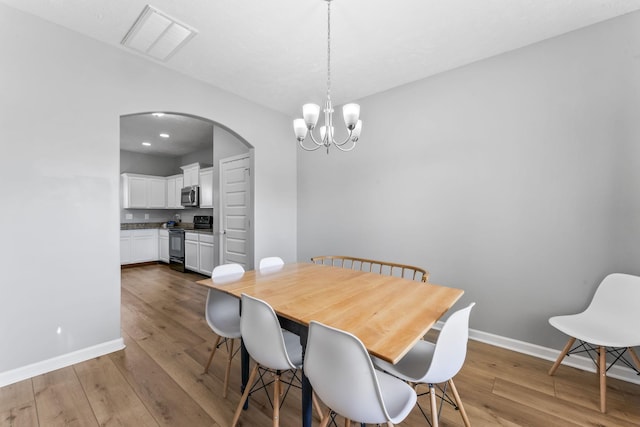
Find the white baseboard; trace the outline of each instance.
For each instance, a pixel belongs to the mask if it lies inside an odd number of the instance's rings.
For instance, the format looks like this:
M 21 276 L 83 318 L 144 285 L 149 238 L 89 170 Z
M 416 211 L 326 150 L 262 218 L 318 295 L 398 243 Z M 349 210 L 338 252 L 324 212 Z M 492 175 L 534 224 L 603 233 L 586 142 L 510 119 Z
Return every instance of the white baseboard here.
M 122 337 L 118 339 L 106 342 L 52 358 L 21 367 L 16 369 L 0 373 L 0 387 L 15 383 L 29 378 L 59 369 L 117 351 L 124 349 L 125 345 Z
M 472 329 L 469 329 L 469 338 L 481 342 L 547 360 L 555 362 L 561 351 L 537 345 Z M 633 370 L 625 366 L 615 364 L 608 371 L 606 376 L 637 384 L 640 384 L 640 376 Z M 564 358 L 562 364 L 590 372 L 597 372 L 593 362 L 590 358 L 573 354 Z M 444 324 L 439 320 L 434 327 L 434 329 L 440 330 Z M 548 366 L 551 368 L 552 364 Z

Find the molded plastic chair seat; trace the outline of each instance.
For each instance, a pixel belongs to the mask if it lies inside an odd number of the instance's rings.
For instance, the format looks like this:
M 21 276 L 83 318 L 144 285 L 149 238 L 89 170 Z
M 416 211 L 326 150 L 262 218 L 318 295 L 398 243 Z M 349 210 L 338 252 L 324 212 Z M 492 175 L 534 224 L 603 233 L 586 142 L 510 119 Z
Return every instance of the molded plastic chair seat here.
M 577 314 L 556 316 L 549 319 L 549 323 L 555 328 L 571 337 L 559 355 L 556 361 L 550 370 L 548 375 L 553 375 L 566 355 L 580 353 L 597 353 L 597 365 L 600 378 L 600 408 L 602 413 L 606 412 L 606 354 L 614 354 L 615 359 L 610 366 L 620 360 L 640 374 L 640 360 L 632 347 L 640 345 L 640 311 L 637 306 L 640 299 L 640 277 L 626 274 L 614 273 L 605 277 L 597 289 L 589 306 L 582 312 Z M 635 363 L 635 367 L 622 356 L 628 351 Z M 581 342 L 576 347 L 572 347 L 577 338 Z
M 472 303 L 465 308 L 457 311 L 450 316 L 445 323 L 435 343 L 421 340 L 416 343 L 403 358 L 394 365 L 374 357 L 372 362 L 379 368 L 401 379 L 414 384 L 427 384 L 429 388 L 431 410 L 432 426 L 438 426 L 438 412 L 436 400 L 435 384 L 447 383 L 451 389 L 456 408 L 459 410 L 465 426 L 469 427 L 470 423 L 454 383 L 453 378 L 463 366 L 466 357 L 468 337 L 468 326 L 470 313 L 475 303 Z M 446 385 L 442 390 L 442 400 L 452 402 L 447 396 Z
M 273 384 L 273 426 L 279 425 L 279 415 L 281 391 L 281 376 L 284 371 L 296 370 L 302 368 L 302 347 L 300 343 L 300 338 L 296 335 L 281 329 L 276 313 L 266 302 L 242 293 L 241 299 L 242 303 L 242 313 L 240 325 L 244 344 L 251 358 L 256 362 L 237 408 L 231 426 L 236 426 L 242 411 L 243 406 L 252 390 L 254 382 L 260 369 L 272 371 L 274 375 Z
M 351 334 L 314 321 L 310 321 L 307 349 L 304 370 L 316 394 L 330 409 L 329 413 L 324 416 L 321 426 L 326 426 L 331 419 L 331 411 L 353 421 L 371 424 L 396 424 L 404 420 L 416 404 L 416 393 L 410 386 L 397 378 L 375 369 L 366 349 L 360 340 Z
M 224 343 L 226 345 L 228 353 L 223 392 L 223 397 L 227 397 L 228 384 L 231 362 L 234 355 L 234 339 L 241 338 L 239 302 L 237 298 L 215 289 L 209 289 L 205 306 L 205 317 L 208 324 L 213 331 L 218 336 L 214 344 L 211 354 L 205 367 L 204 373 L 207 373 L 212 362 L 214 356 L 218 347 Z M 234 280 L 245 272 L 243 268 L 240 264 L 226 264 L 215 267 L 212 273 L 212 278 L 219 281 L 227 277 Z
M 262 270 L 266 268 L 278 267 L 284 265 L 284 261 L 279 257 L 266 257 L 261 259 L 259 265 L 259 269 Z

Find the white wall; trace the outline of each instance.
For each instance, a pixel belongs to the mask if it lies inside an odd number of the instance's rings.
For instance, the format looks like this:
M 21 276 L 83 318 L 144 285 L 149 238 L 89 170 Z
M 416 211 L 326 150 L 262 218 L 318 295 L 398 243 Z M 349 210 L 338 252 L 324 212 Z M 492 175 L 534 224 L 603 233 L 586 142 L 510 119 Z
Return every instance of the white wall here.
M 604 276 L 613 271 L 640 274 L 640 182 L 639 113 L 640 13 L 635 13 L 360 100 L 364 125 L 359 146 L 351 153 L 298 152 L 298 259 L 307 261 L 310 256 L 325 254 L 351 255 L 418 265 L 430 269 L 432 282 L 465 289 L 465 295 L 458 306 L 477 300 L 470 326 L 482 331 L 559 349 L 566 339 L 546 323 L 551 315 L 581 311 Z
M 110 47 L 0 4 L 0 51 L 3 57 L 0 73 L 0 122 L 2 149 L 0 160 L 0 199 L 5 207 L 20 207 L 21 217 L 4 230 L 1 248 L 0 297 L 0 383 L 10 381 L 12 374 L 31 364 L 42 365 L 55 358 L 120 339 L 119 197 L 119 120 L 121 115 L 154 111 L 178 111 L 213 120 L 233 130 L 255 147 L 255 257 L 277 253 L 290 260 L 296 256 L 296 174 L 295 147 L 289 143 L 291 134 L 289 118 L 212 87 L 170 71 L 118 48 Z M 275 233 L 282 238 L 278 242 L 270 238 Z

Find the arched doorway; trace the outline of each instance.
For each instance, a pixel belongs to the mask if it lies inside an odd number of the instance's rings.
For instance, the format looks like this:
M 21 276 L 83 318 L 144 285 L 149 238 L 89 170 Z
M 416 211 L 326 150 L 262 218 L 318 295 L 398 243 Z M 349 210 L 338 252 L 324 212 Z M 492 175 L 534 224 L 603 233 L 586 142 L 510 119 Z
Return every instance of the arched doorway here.
M 253 165 L 253 147 L 235 132 L 221 124 L 208 119 L 183 113 L 165 112 L 145 112 L 120 116 L 120 173 L 133 177 L 140 175 L 154 178 L 156 200 L 152 203 L 133 205 L 124 202 L 127 190 L 124 185 L 121 189 L 120 221 L 121 225 L 121 264 L 145 262 L 154 256 L 153 241 L 135 240 L 133 234 L 138 232 L 133 230 L 157 228 L 161 230 L 173 221 L 179 226 L 187 228 L 193 225 L 194 217 L 213 216 L 213 262 L 205 267 L 194 270 L 207 275 L 211 267 L 221 262 L 221 247 L 225 246 L 226 235 L 218 214 L 222 212 L 220 190 L 222 186 L 220 160 L 242 156 L 250 158 L 249 165 Z M 193 180 L 185 175 L 185 166 L 197 167 L 200 189 L 203 193 L 201 200 L 204 204 L 187 207 L 180 206 L 179 195 L 175 195 L 186 182 Z M 246 252 L 245 269 L 253 268 L 254 241 L 253 234 L 253 174 L 249 174 L 249 192 L 247 196 L 250 208 L 246 211 L 245 234 L 246 240 L 240 245 Z M 157 257 L 159 261 L 167 261 L 167 254 L 163 252 L 163 231 L 159 231 Z M 146 245 L 147 249 L 136 249 L 135 244 Z M 164 187 L 164 205 L 159 195 Z

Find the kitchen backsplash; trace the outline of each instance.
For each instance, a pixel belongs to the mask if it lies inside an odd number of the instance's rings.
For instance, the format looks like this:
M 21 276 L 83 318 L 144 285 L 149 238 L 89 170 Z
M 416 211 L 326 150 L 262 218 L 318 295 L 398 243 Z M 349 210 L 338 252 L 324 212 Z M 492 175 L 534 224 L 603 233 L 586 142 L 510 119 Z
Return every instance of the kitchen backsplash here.
M 122 209 L 121 211 L 120 223 L 162 223 L 172 220 L 176 220 L 175 215 L 180 215 L 181 222 L 193 223 L 193 219 L 194 215 L 209 215 L 213 216 L 213 209 L 197 208 L 195 209 L 175 210 L 168 210 L 164 209 L 160 210 L 142 209 Z M 127 214 L 132 217 L 128 219 Z

